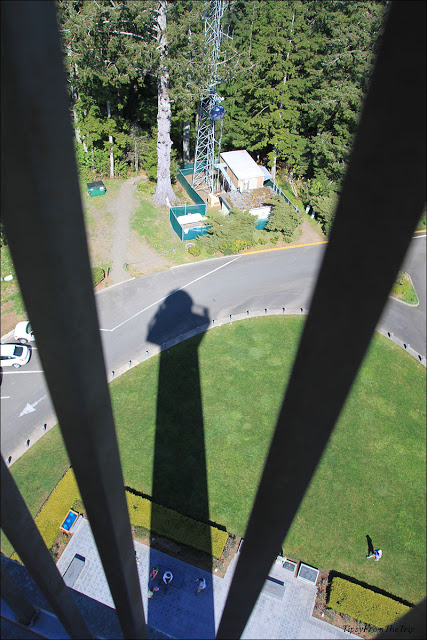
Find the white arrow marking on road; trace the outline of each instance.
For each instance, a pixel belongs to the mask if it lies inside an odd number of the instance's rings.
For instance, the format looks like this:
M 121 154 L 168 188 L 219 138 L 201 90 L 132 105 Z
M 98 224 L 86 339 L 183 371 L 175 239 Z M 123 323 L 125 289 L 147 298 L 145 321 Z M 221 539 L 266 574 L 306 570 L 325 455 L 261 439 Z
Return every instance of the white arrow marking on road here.
M 44 396 L 32 404 L 27 403 L 27 404 L 19 416 L 20 417 L 35 411 L 35 407 L 43 400 L 48 396 L 44 394 Z

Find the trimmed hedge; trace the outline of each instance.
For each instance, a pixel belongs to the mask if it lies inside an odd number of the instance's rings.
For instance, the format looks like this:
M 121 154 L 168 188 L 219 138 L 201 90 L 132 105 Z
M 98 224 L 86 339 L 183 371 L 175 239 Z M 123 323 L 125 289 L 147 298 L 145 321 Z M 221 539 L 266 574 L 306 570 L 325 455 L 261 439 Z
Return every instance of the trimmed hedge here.
M 131 523 L 136 526 L 141 526 L 149 530 L 152 526 L 155 532 L 177 542 L 182 543 L 208 553 L 216 558 L 220 558 L 228 537 L 227 532 L 197 521 L 182 515 L 175 511 L 160 505 L 154 505 L 154 522 L 151 524 L 151 511 L 153 504 L 150 500 L 128 493 L 126 494 Z
M 96 287 L 105 277 L 105 270 L 100 267 L 95 267 L 91 269 L 92 273 L 93 286 Z
M 375 626 L 379 628 L 385 628 L 410 611 L 410 607 L 404 605 L 392 598 L 382 595 L 360 585 L 351 582 L 339 577 L 335 577 L 332 581 L 327 606 L 340 613 L 346 614 L 358 620 Z
M 228 537 L 227 532 L 191 519 L 163 506 L 155 505 L 155 533 L 162 535 L 177 542 L 202 550 L 219 559 Z M 60 531 L 60 526 L 65 518 L 69 509 L 73 507 L 76 500 L 82 501 L 73 471 L 69 469 L 57 485 L 37 516 L 36 523 L 41 534 L 48 548 L 52 546 Z M 152 504 L 150 500 L 126 492 L 127 501 L 131 524 L 137 526 L 142 526 L 150 530 L 151 524 L 151 512 Z M 16 553 L 12 557 L 17 558 Z

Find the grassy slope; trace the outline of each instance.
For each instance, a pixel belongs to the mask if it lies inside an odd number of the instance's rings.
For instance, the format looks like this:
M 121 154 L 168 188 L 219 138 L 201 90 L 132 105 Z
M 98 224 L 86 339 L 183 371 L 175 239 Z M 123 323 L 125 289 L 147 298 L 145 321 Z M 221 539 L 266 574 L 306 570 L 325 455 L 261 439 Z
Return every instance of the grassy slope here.
M 425 594 L 425 368 L 382 336 L 376 336 L 361 372 L 284 545 L 284 552 L 323 569 L 335 569 L 414 602 Z M 226 526 L 229 531 L 243 534 L 272 433 L 303 322 L 301 317 L 252 319 L 208 332 L 203 338 L 199 350 L 211 519 Z M 147 494 L 151 493 L 159 360 L 157 356 L 114 381 L 111 388 L 125 483 Z M 173 394 L 173 381 L 192 365 L 186 342 L 176 347 L 176 357 L 171 358 L 169 392 Z M 41 494 L 46 494 L 56 472 L 40 465 L 25 482 L 24 496 L 29 500 L 46 472 L 52 473 L 47 487 L 39 493 L 34 513 L 40 505 Z M 45 444 L 48 434 L 12 466 L 12 470 L 21 488 L 29 468 L 30 455 L 38 449 L 46 461 Z M 384 556 L 380 563 L 365 559 L 367 533 L 375 545 L 383 548 Z M 67 458 L 59 446 L 57 454 L 46 452 L 50 459 L 58 458 L 58 478 Z M 191 423 L 191 396 L 177 398 L 175 402 L 186 402 Z M 183 427 L 180 434 L 185 441 L 186 433 Z

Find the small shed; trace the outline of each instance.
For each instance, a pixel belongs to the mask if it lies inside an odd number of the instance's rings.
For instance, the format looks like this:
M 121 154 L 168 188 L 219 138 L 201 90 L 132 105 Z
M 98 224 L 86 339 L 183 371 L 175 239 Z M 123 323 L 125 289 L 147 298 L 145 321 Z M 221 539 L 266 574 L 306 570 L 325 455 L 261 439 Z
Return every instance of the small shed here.
M 89 195 L 92 197 L 100 195 L 104 195 L 106 191 L 106 187 L 102 181 L 94 181 L 96 182 L 87 183 L 87 187 Z
M 227 165 L 227 173 L 234 187 L 241 192 L 263 187 L 265 176 L 264 172 L 256 163 L 246 150 L 238 150 L 234 151 L 226 152 L 221 153 L 221 161 Z

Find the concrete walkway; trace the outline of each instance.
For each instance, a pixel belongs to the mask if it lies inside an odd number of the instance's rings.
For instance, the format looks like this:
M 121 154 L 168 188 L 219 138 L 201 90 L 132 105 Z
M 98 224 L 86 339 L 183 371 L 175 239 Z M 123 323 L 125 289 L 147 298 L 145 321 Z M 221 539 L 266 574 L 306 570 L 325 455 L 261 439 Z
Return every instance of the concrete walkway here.
M 144 609 L 148 624 L 168 636 L 178 639 L 214 638 L 222 613 L 238 557 L 233 558 L 224 578 L 213 576 L 177 559 L 151 549 L 145 545 L 135 542 Z M 281 565 L 274 564 L 269 575 L 284 583 L 284 589 L 275 594 L 262 592 L 253 611 L 241 638 L 291 639 L 324 639 L 359 638 L 311 616 L 316 596 L 316 587 L 290 575 Z M 63 575 L 77 552 L 85 558 L 85 565 L 73 588 L 78 591 L 113 608 L 113 602 L 88 521 L 84 519 L 68 544 L 57 564 L 58 570 Z M 177 575 L 184 576 L 182 586 L 178 589 L 169 586 L 167 593 L 157 592 L 152 600 L 147 599 L 147 587 L 150 568 L 149 564 L 165 566 Z M 195 595 L 196 578 L 205 576 L 208 588 L 199 595 Z

